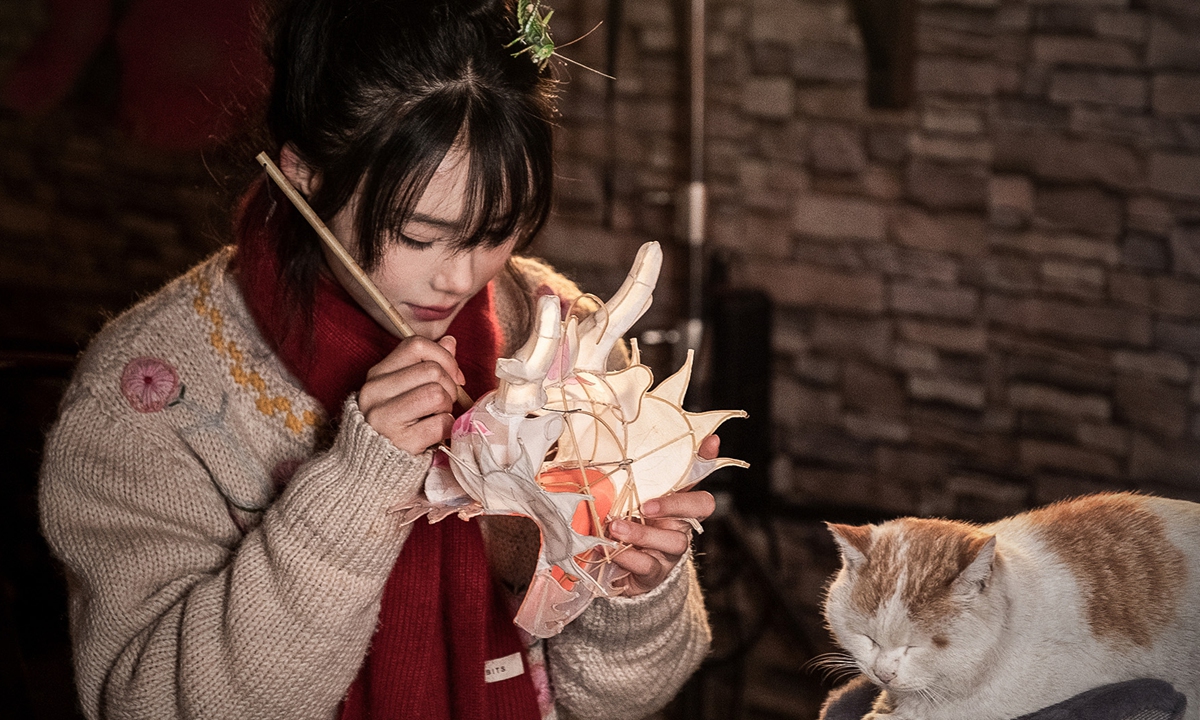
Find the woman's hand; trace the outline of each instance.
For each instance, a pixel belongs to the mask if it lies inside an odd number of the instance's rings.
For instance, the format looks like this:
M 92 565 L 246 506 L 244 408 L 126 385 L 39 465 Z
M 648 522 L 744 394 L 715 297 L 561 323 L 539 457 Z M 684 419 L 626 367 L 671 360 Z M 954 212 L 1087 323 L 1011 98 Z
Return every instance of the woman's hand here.
M 359 393 L 359 407 L 367 421 L 377 432 L 387 438 L 398 448 L 417 456 L 430 446 L 448 437 L 453 421 L 452 411 L 456 395 L 456 386 L 464 383 L 465 379 L 455 360 L 456 339 L 448 335 L 435 342 L 421 336 L 414 336 L 403 340 L 388 356 L 368 372 L 367 379 Z
M 702 521 L 711 515 L 715 508 L 714 496 L 704 491 L 691 491 L 673 494 L 647 501 L 641 506 L 645 524 L 615 519 L 608 528 L 611 536 L 632 546 L 616 554 L 612 561 L 630 573 L 625 582 L 626 594 L 631 596 L 645 593 L 660 585 L 690 547 L 692 527 L 683 517 Z M 699 454 L 704 459 L 714 459 L 719 451 L 719 438 L 712 434 L 701 443 Z

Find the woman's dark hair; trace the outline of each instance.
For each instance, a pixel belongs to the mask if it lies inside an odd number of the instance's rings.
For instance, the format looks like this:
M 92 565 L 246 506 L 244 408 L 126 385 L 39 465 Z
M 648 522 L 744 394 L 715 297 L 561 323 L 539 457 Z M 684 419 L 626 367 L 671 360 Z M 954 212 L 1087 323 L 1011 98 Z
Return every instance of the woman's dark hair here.
M 390 231 L 402 228 L 449 149 L 458 145 L 469 159 L 464 228 L 454 241 L 460 248 L 500 244 L 515 236 L 518 249 L 527 245 L 546 220 L 551 205 L 553 84 L 527 56 L 512 56 L 519 47 L 507 47 L 518 33 L 512 0 L 286 0 L 272 20 L 268 53 L 274 72 L 265 120 L 278 157 L 284 143 L 321 178 L 308 200 L 316 213 L 326 221 L 344 207 L 358 188 L 362 191 L 355 220 L 361 264 L 370 271 L 380 261 Z M 323 262 L 319 239 L 297 213 L 287 213 L 276 249 L 285 283 L 303 305 L 311 306 L 312 287 Z

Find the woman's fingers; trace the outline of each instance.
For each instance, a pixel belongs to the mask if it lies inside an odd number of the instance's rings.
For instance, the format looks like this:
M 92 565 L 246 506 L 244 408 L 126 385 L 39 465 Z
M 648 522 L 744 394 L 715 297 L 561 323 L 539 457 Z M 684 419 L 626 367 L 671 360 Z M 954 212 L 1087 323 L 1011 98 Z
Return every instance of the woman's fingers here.
M 367 379 L 359 393 L 359 404 L 364 411 L 424 386 L 430 386 L 428 399 L 440 397 L 432 391 L 433 386 L 440 387 L 452 400 L 456 395 L 456 384 L 440 364 L 430 361 L 423 361 L 410 366 L 384 374 L 378 374 Z M 418 394 L 414 399 L 423 399 Z M 431 407 L 429 411 L 437 411 Z
M 693 518 L 702 521 L 708 518 L 715 510 L 715 500 L 711 494 L 705 491 L 690 491 L 668 495 L 647 501 L 642 506 L 642 514 L 647 518 Z
M 659 586 L 690 547 L 692 528 L 688 520 L 702 520 L 710 516 L 716 507 L 711 493 L 700 491 L 677 493 L 648 501 L 642 505 L 643 523 L 622 519 L 613 520 L 608 527 L 608 535 L 628 546 L 613 556 L 613 562 L 630 573 L 625 584 L 626 592 L 631 595 L 641 594 Z
M 385 435 L 396 447 L 417 456 L 430 446 L 434 445 L 448 437 L 453 423 L 453 416 L 449 413 L 442 413 L 424 418 L 401 429 L 392 436 Z
M 677 559 L 685 553 L 690 544 L 689 527 L 681 521 L 652 521 L 660 524 L 641 524 L 625 520 L 614 520 L 610 525 L 610 534 L 619 540 L 644 550 L 653 550 Z
M 389 439 L 395 446 L 412 454 L 420 454 L 428 447 L 448 437 L 453 421 L 451 413 L 455 399 L 440 383 L 427 383 L 362 409 L 366 421 L 380 434 Z
M 456 346 L 454 338 L 447 336 L 436 342 L 420 337 L 405 338 L 387 357 L 368 372 L 367 379 L 359 392 L 358 403 L 368 423 L 397 447 L 413 454 L 419 454 L 428 447 L 448 437 L 453 420 L 451 415 L 458 386 L 465 380 L 454 357 Z
M 445 336 L 436 342 L 420 336 L 414 336 L 401 341 L 397 347 L 379 363 L 368 371 L 367 379 L 399 370 L 424 361 L 434 362 L 443 368 L 448 376 L 459 385 L 465 384 L 465 377 L 458 366 L 455 356 L 457 342 L 453 336 Z
M 662 583 L 678 561 L 665 558 L 655 551 L 640 550 L 634 546 L 629 546 L 614 555 L 612 562 L 629 574 L 620 582 L 626 596 L 635 596 L 651 591 Z
M 718 457 L 720 448 L 720 438 L 716 435 L 709 435 L 703 439 L 698 449 L 698 454 L 702 459 L 711 460 Z
M 667 564 L 664 559 L 648 552 L 639 550 L 634 547 L 630 547 L 614 555 L 612 562 L 630 574 L 625 583 L 625 591 L 627 595 L 635 595 L 647 592 L 657 586 L 669 573 L 674 563 Z
M 614 555 L 613 562 L 629 573 L 624 584 L 627 595 L 637 595 L 650 591 L 662 583 L 687 551 L 690 544 L 690 526 L 684 521 L 673 519 L 654 519 L 642 524 L 624 520 L 614 520 L 609 526 L 609 534 L 629 546 Z
M 365 408 L 360 408 L 371 424 L 379 430 L 379 426 L 406 426 L 432 415 L 452 412 L 454 398 L 441 383 L 423 383 L 399 393 L 382 398 L 377 402 L 369 402 Z

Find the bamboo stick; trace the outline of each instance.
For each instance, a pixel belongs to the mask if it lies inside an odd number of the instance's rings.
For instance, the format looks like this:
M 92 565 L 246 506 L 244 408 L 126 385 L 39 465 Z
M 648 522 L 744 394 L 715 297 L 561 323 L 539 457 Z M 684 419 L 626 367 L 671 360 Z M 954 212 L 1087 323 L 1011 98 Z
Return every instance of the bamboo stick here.
M 325 245 L 373 301 L 392 325 L 395 332 L 402 337 L 407 338 L 416 334 L 391 303 L 381 292 L 365 272 L 312 209 L 304 198 L 294 187 L 266 152 L 262 152 L 256 158 L 276 184 L 284 193 L 313 229 Z M 475 403 L 461 386 L 456 386 L 458 402 L 464 409 L 468 409 Z

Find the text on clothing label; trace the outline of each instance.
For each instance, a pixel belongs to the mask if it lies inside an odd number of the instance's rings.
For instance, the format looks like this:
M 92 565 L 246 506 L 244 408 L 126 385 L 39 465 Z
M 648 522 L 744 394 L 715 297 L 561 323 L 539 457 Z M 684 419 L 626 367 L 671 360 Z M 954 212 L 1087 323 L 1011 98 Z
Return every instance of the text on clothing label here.
M 524 674 L 524 667 L 520 652 L 503 657 L 486 661 L 484 669 L 485 683 L 497 682 Z

